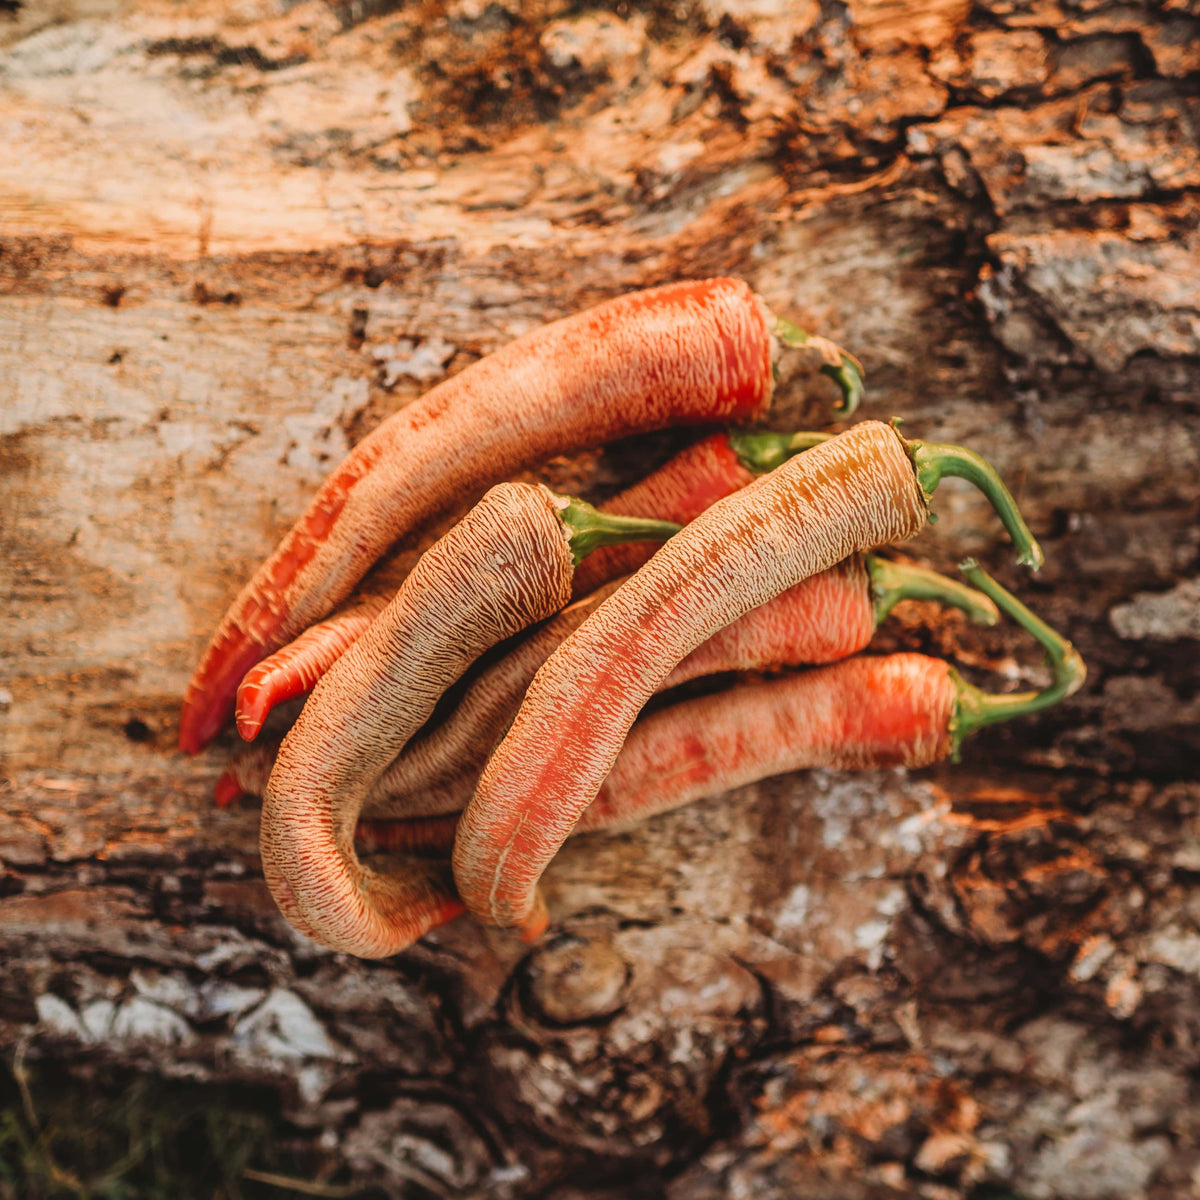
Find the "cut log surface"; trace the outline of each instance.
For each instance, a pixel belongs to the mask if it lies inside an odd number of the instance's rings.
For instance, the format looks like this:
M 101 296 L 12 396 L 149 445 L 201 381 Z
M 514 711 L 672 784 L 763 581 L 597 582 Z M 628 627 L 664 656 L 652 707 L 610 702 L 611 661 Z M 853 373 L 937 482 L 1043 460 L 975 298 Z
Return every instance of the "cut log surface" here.
M 1200 1180 L 1200 783 L 1200 8 L 1191 0 L 940 0 L 588 6 L 500 1 L 7 2 L 0 10 L 0 1050 L 34 1070 L 116 1069 L 273 1091 L 295 1138 L 319 1144 L 335 1175 L 391 1194 L 596 1200 L 621 1197 L 1184 1197 Z M 1086 689 L 1056 711 L 975 737 L 961 762 L 926 771 L 783 776 L 651 821 L 643 829 L 570 841 L 545 878 L 552 929 L 535 947 L 461 919 L 380 964 L 327 953 L 288 930 L 261 881 L 254 804 L 218 813 L 210 798 L 235 736 L 188 760 L 174 751 L 179 702 L 196 659 L 227 605 L 351 444 L 434 383 L 535 326 L 629 289 L 721 272 L 745 277 L 773 309 L 850 347 L 866 364 L 868 417 L 904 416 L 908 436 L 969 443 L 1006 476 L 1047 553 L 1042 573 L 1023 577 L 984 500 L 957 483 L 938 490 L 939 524 L 905 549 L 944 571 L 972 553 L 1074 640 L 1091 667 Z M 1022 637 L 912 604 L 899 608 L 875 644 L 946 655 L 994 689 L 1038 686 L 1049 678 Z M 535 477 L 595 500 L 628 484 L 694 435 L 670 434 L 550 462 Z M 827 424 L 836 393 L 801 355 L 783 377 L 773 428 Z M 399 548 L 409 562 L 444 524 Z

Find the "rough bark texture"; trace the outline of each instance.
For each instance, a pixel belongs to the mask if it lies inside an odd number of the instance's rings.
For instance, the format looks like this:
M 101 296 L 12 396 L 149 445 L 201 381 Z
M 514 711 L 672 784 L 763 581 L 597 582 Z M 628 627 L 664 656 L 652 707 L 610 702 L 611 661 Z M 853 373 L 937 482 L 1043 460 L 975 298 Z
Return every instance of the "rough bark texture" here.
M 606 1197 L 1179 1197 L 1200 1191 L 1200 902 L 1200 702 L 1196 690 L 1200 628 L 1200 10 L 1187 0 L 984 0 L 618 4 L 249 0 L 245 4 L 8 0 L 0 5 L 0 518 L 3 789 L 0 793 L 0 1045 L 42 1072 L 132 1068 L 157 1076 L 254 1085 L 328 1179 L 374 1182 L 390 1194 L 601 1200 Z M 1010 479 L 1048 555 L 1036 582 L 1000 566 L 1009 552 L 982 500 L 948 484 L 916 552 L 942 569 L 974 552 L 1075 640 L 1092 669 L 1086 690 L 1058 711 L 976 737 L 962 763 L 928 771 L 789 776 L 663 817 L 634 832 L 572 841 L 546 877 L 553 931 L 533 949 L 460 920 L 398 959 L 372 964 L 324 953 L 288 933 L 260 881 L 255 808 L 214 812 L 209 795 L 233 738 L 192 762 L 173 752 L 179 699 L 197 655 L 228 602 L 350 444 L 425 387 L 532 326 L 623 290 L 718 271 L 745 276 L 775 309 L 838 338 L 866 362 L 869 416 L 903 415 L 916 436 L 970 442 Z M 1021 638 L 909 605 L 878 642 L 954 655 L 995 687 L 1045 679 Z M 669 435 L 547 465 L 541 478 L 601 498 L 682 443 Z M 832 392 L 793 379 L 772 424 L 820 422 Z

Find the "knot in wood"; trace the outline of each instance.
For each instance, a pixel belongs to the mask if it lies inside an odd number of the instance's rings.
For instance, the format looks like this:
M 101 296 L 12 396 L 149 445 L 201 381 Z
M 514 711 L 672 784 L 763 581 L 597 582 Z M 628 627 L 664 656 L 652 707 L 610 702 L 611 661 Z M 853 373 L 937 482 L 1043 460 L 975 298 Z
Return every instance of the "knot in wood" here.
M 528 993 L 531 1006 L 539 1016 L 556 1025 L 574 1025 L 609 1017 L 622 1007 L 630 972 L 628 963 L 609 943 L 572 936 L 559 939 L 536 954 L 529 967 Z

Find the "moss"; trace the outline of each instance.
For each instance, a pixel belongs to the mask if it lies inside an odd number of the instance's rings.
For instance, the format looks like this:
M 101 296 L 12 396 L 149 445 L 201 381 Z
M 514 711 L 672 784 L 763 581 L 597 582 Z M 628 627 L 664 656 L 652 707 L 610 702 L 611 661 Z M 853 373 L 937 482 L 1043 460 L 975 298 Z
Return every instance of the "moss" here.
M 236 1200 L 297 1194 L 281 1184 L 260 1181 L 267 1176 L 290 1176 L 307 1183 L 337 1167 L 312 1145 L 311 1134 L 292 1129 L 280 1116 L 278 1098 L 270 1091 L 197 1084 L 80 1065 L 41 1064 L 0 1073 L 0 1199 L 43 1200 L 71 1197 L 104 1200 Z M 352 1195 L 353 1187 L 315 1185 L 314 1194 Z

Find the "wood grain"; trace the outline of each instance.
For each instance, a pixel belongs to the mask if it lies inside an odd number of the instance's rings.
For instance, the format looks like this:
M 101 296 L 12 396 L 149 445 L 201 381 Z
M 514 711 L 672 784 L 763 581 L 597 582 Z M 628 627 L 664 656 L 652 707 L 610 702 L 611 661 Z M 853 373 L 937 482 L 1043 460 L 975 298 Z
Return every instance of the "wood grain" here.
M 1191 1194 L 1200 1152 L 1195 1100 L 1200 972 L 1196 581 L 1200 576 L 1200 137 L 1200 13 L 1186 0 L 1094 6 L 1055 0 L 938 5 L 711 3 L 582 9 L 559 2 L 161 4 L 34 0 L 0 7 L 0 803 L 0 1045 L 38 1067 L 131 1066 L 154 1075 L 264 1085 L 276 1093 L 299 1143 L 330 1129 L 337 1176 L 401 1193 L 513 1198 L 886 1196 L 1174 1197 Z M 716 272 L 743 276 L 776 310 L 837 338 L 866 362 L 869 417 L 905 416 L 907 435 L 969 442 L 1008 478 L 1048 556 L 1035 582 L 1017 576 L 984 501 L 949 483 L 913 552 L 942 570 L 972 552 L 1074 639 L 1091 667 L 1087 689 L 1058 711 L 977 737 L 961 763 L 918 773 L 793 775 L 654 820 L 642 830 L 570 843 L 545 878 L 555 928 L 532 950 L 461 920 L 383 964 L 327 955 L 288 933 L 260 880 L 255 809 L 214 812 L 209 793 L 233 740 L 187 762 L 173 751 L 179 699 L 197 655 L 225 606 L 352 443 L 433 383 L 532 327 L 627 289 Z M 1036 655 L 1010 630 L 980 631 L 912 604 L 897 610 L 876 645 L 951 655 L 991 687 L 1042 681 Z M 549 463 L 536 477 L 602 499 L 682 444 L 666 436 Z M 835 395 L 803 364 L 783 379 L 776 429 L 825 422 Z

